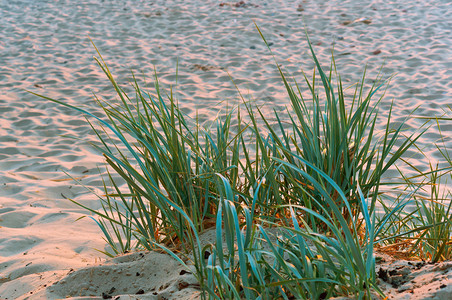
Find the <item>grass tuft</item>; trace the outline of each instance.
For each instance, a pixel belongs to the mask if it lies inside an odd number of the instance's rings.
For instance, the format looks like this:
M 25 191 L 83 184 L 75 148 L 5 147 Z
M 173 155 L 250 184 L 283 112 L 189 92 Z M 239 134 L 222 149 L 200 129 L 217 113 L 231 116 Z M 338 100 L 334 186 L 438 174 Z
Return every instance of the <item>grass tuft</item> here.
M 367 91 L 364 85 L 365 71 L 360 82 L 349 88 L 344 88 L 333 55 L 329 72 L 324 71 L 307 36 L 309 48 L 316 67 L 311 78 L 304 74 L 304 88 L 294 80 L 288 79 L 281 68 L 277 65 L 290 105 L 286 114 L 264 115 L 261 110 L 243 99 L 242 104 L 216 119 L 207 127 L 182 112 L 172 92 L 163 92 L 154 73 L 154 93 L 141 89 L 133 73 L 133 96 L 120 87 L 96 47 L 99 57 L 96 61 L 109 80 L 119 99 L 117 104 L 94 98 L 103 112 L 102 119 L 86 109 L 40 95 L 36 95 L 81 112 L 94 121 L 89 124 L 101 143 L 95 147 L 102 152 L 109 170 L 103 184 L 105 195 L 99 198 L 103 209 L 95 210 L 77 203 L 92 213 L 111 249 L 107 254 L 112 256 L 138 249 L 143 249 L 166 252 L 188 268 L 194 267 L 204 297 L 215 299 L 245 298 L 250 299 L 324 299 L 336 296 L 354 295 L 361 299 L 383 294 L 376 283 L 374 246 L 378 243 L 399 243 L 401 238 L 413 240 L 411 251 L 435 261 L 450 258 L 451 206 L 451 193 L 444 195 L 450 202 L 442 202 L 438 187 L 442 178 L 450 175 L 450 169 L 434 168 L 415 177 L 431 176 L 419 183 L 402 176 L 405 187 L 401 189 L 393 208 L 383 203 L 384 214 L 378 217 L 376 208 L 386 187 L 393 183 L 384 180 L 385 173 L 405 158 L 403 154 L 414 145 L 424 131 L 408 134 L 402 131 L 404 122 L 395 128 L 391 127 L 392 105 L 382 134 L 377 133 L 378 106 L 384 94 L 377 100 L 372 99 L 388 83 L 379 77 Z M 201 245 L 201 234 L 211 227 L 215 232 L 215 241 L 207 245 Z M 411 200 L 416 206 L 415 213 L 407 213 L 403 210 Z M 418 197 L 421 188 L 430 188 L 430 198 Z M 120 185 L 113 174 L 118 175 L 125 183 Z M 265 44 L 263 33 L 257 28 Z

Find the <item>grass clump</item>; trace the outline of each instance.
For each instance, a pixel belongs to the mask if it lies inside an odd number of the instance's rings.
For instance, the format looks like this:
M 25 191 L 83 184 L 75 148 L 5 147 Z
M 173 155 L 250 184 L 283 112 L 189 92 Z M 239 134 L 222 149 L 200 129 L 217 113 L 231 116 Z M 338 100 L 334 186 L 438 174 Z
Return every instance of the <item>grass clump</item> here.
M 104 183 L 105 195 L 99 197 L 103 208 L 97 211 L 79 204 L 97 216 L 97 221 L 112 251 L 105 254 L 114 255 L 136 249 L 163 250 L 189 268 L 193 265 L 204 296 L 217 299 L 245 298 L 250 299 L 292 298 L 321 299 L 343 295 L 355 295 L 361 298 L 370 298 L 372 293 L 383 294 L 376 284 L 374 246 L 377 241 L 394 239 L 402 234 L 393 231 L 391 222 L 399 218 L 410 194 L 380 218 L 376 218 L 376 206 L 384 185 L 383 176 L 419 138 L 420 134 L 402 135 L 403 124 L 396 128 L 390 126 L 391 110 L 382 136 L 375 140 L 379 101 L 371 99 L 384 84 L 380 80 L 364 93 L 364 74 L 361 82 L 355 85 L 352 98 L 348 100 L 333 58 L 329 73 L 324 72 L 310 44 L 309 45 L 316 69 L 311 80 L 304 76 L 311 99 L 304 99 L 301 87 L 295 81 L 291 84 L 278 66 L 291 105 L 283 122 L 283 116 L 275 112 L 275 122 L 244 100 L 242 106 L 229 111 L 207 128 L 182 112 L 171 90 L 167 93 L 162 92 L 156 75 L 154 94 L 144 91 L 133 76 L 134 98 L 130 97 L 117 83 L 101 56 L 96 60 L 116 91 L 119 101 L 115 104 L 95 98 L 105 115 L 102 119 L 87 110 L 43 96 L 47 99 L 75 109 L 96 120 L 91 125 L 100 142 L 97 147 L 103 154 L 110 170 Z M 427 218 L 425 222 L 451 226 L 444 221 L 450 210 L 450 205 L 440 213 L 440 220 L 429 220 L 427 214 L 433 210 L 427 203 L 417 202 Z M 207 245 L 201 245 L 201 233 L 214 226 L 216 240 Z M 110 172 L 118 174 L 126 183 L 121 187 Z
M 452 179 L 450 170 L 447 174 L 436 173 L 437 168 L 431 174 L 427 184 L 430 193 L 428 197 L 420 197 L 416 202 L 416 213 L 410 222 L 415 224 L 410 224 L 411 228 L 416 227 L 426 228 L 419 232 L 413 242 L 410 251 L 415 254 L 434 263 L 440 261 L 452 259 L 452 216 L 451 212 L 452 204 L 452 191 L 441 191 L 441 187 Z M 445 177 L 449 174 L 449 178 Z
M 406 183 L 405 189 L 412 194 L 413 208 L 407 211 L 400 211 L 392 216 L 382 232 L 381 237 L 385 245 L 382 250 L 404 257 L 414 257 L 434 263 L 452 259 L 452 191 L 450 183 L 452 182 L 452 160 L 442 138 L 441 145 L 436 144 L 436 148 L 444 160 L 442 165 L 430 163 L 427 171 L 423 172 L 411 164 L 416 175 L 409 177 L 400 174 Z M 433 119 L 437 122 L 440 133 L 439 120 L 448 120 L 447 115 Z M 382 203 L 386 211 L 392 210 L 388 205 Z M 398 203 L 402 202 L 397 198 Z M 418 149 L 420 153 L 424 152 Z
M 382 181 L 383 175 L 416 141 L 422 133 L 411 135 L 407 137 L 402 135 L 403 122 L 396 128 L 391 127 L 392 104 L 389 112 L 383 134 L 379 136 L 375 127 L 379 116 L 377 107 L 384 94 L 376 102 L 372 98 L 385 83 L 379 77 L 366 93 L 364 89 L 365 71 L 361 81 L 354 85 L 352 96 L 348 99 L 339 74 L 337 73 L 334 57 L 332 59 L 329 73 L 324 72 L 308 39 L 309 47 L 316 67 L 311 80 L 305 75 L 304 80 L 310 94 L 310 99 L 305 99 L 299 84 L 294 80 L 292 85 L 278 65 L 278 69 L 290 100 L 291 109 L 286 112 L 290 127 L 286 129 L 280 115 L 275 111 L 276 124 L 271 124 L 258 109 L 259 116 L 263 121 L 269 134 L 265 141 L 258 133 L 255 140 L 261 141 L 262 160 L 267 162 L 265 169 L 269 169 L 275 159 L 298 165 L 306 174 L 322 183 L 338 206 L 349 223 L 361 213 L 359 199 L 358 186 L 366 197 L 370 199 L 369 207 L 371 214 L 375 208 L 380 187 L 389 183 Z M 271 199 L 271 207 L 283 205 L 290 201 L 313 209 L 321 214 L 332 213 L 324 203 L 317 200 L 321 197 L 318 190 L 308 183 L 307 177 L 291 172 L 283 174 L 284 182 L 274 183 L 274 178 L 281 178 L 276 174 L 268 172 L 268 179 L 272 186 L 280 188 Z M 337 190 L 317 171 L 322 171 L 337 184 L 344 193 L 351 206 L 349 211 L 339 198 Z M 250 112 L 254 132 L 261 131 L 252 112 Z M 310 165 L 298 164 L 300 158 L 310 163 Z M 333 84 L 333 77 L 337 80 L 336 88 Z M 288 191 L 290 186 L 300 186 Z M 266 155 L 264 148 L 271 154 Z M 320 79 L 320 86 L 316 85 Z M 265 156 L 272 156 L 272 160 Z

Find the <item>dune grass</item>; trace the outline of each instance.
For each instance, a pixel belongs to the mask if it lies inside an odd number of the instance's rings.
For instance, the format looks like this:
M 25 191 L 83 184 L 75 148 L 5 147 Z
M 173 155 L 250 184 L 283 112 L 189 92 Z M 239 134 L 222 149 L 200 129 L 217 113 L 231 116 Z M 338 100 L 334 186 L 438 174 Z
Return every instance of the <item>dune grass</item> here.
M 452 259 L 452 190 L 451 186 L 452 178 L 452 160 L 450 156 L 450 151 L 446 148 L 443 137 L 436 146 L 443 159 L 442 166 L 430 164 L 429 169 L 425 172 L 420 171 L 416 166 L 410 165 L 417 175 L 405 177 L 401 171 L 400 174 L 406 184 L 405 189 L 411 193 L 414 208 L 408 211 L 401 211 L 391 216 L 391 220 L 385 226 L 380 237 L 383 241 L 383 250 L 407 257 L 416 257 L 433 263 Z M 439 121 L 447 120 L 447 114 L 437 118 L 430 118 L 436 121 L 439 132 L 442 136 Z M 389 212 L 392 208 L 382 202 L 384 209 Z M 400 203 L 401 199 L 397 199 L 395 203 Z M 423 153 L 421 149 L 418 149 L 419 153 Z
M 437 201 L 425 201 L 414 196 L 417 190 L 400 194 L 397 205 L 386 209 L 385 215 L 376 217 L 376 208 L 382 188 L 389 183 L 383 181 L 384 175 L 421 136 L 422 131 L 408 135 L 402 134 L 403 123 L 396 128 L 391 127 L 391 110 L 382 134 L 375 139 L 379 100 L 372 99 L 386 83 L 379 80 L 365 92 L 364 73 L 361 82 L 356 84 L 352 98 L 347 97 L 333 58 L 328 73 L 324 72 L 309 42 L 316 69 L 311 79 L 305 75 L 303 79 L 311 96 L 305 100 L 300 84 L 287 79 L 282 69 L 278 68 L 290 102 L 286 115 L 274 114 L 275 123 L 259 109 L 243 99 L 242 105 L 230 110 L 207 127 L 182 112 L 171 90 L 166 93 L 160 89 L 157 74 L 154 81 L 155 93 L 144 91 L 133 76 L 134 96 L 128 95 L 117 83 L 99 52 L 96 60 L 117 93 L 118 104 L 96 99 L 105 116 L 101 118 L 85 109 L 43 96 L 39 96 L 77 110 L 95 120 L 91 125 L 100 142 L 97 147 L 103 154 L 109 169 L 108 178 L 104 178 L 105 196 L 99 196 L 103 209 L 95 210 L 77 203 L 92 213 L 111 249 L 107 254 L 112 256 L 138 249 L 165 251 L 187 267 L 193 266 L 204 296 L 215 299 L 245 298 L 250 299 L 325 299 L 333 296 L 354 295 L 360 298 L 370 298 L 372 293 L 383 295 L 376 283 L 374 246 L 378 242 L 396 241 L 398 237 L 418 234 L 417 242 L 434 260 L 449 257 L 451 248 L 446 232 L 450 235 L 450 206 L 439 205 Z M 415 201 L 419 210 L 418 220 L 411 214 L 396 230 L 393 222 L 400 223 L 407 200 Z M 217 238 L 208 245 L 201 245 L 201 233 L 213 227 Z M 431 170 L 431 186 L 436 187 L 438 170 Z M 126 182 L 120 187 L 110 172 L 117 174 Z M 431 197 L 438 197 L 433 187 Z M 412 187 L 410 180 L 406 180 L 407 186 Z

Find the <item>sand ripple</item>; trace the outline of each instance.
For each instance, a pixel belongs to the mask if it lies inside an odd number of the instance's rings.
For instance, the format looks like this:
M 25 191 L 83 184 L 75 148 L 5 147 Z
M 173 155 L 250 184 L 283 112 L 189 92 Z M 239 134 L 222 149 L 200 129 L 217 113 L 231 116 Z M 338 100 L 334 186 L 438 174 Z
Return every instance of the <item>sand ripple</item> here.
M 261 27 L 280 64 L 301 82 L 300 67 L 309 73 L 313 66 L 307 47 L 304 30 L 305 24 L 320 61 L 327 67 L 333 44 L 337 65 L 345 85 L 350 85 L 359 80 L 366 64 L 369 85 L 380 70 L 385 79 L 397 72 L 381 104 L 381 112 L 384 116 L 394 99 L 394 123 L 404 120 L 415 107 L 420 106 L 415 115 L 424 116 L 441 116 L 446 105 L 451 105 L 452 69 L 452 9 L 448 0 L 434 1 L 389 1 L 377 0 L 367 4 L 354 0 L 313 1 L 305 0 L 247 1 L 250 5 L 243 7 L 219 6 L 219 1 L 129 0 L 91 0 L 81 3 L 68 0 L 56 1 L 11 0 L 0 3 L 0 190 L 0 298 L 3 297 L 1 281 L 23 266 L 23 251 L 34 251 L 35 256 L 27 257 L 32 262 L 44 257 L 52 262 L 46 251 L 65 240 L 72 242 L 62 245 L 68 256 L 54 264 L 50 263 L 42 271 L 89 263 L 101 255 L 91 248 L 102 249 L 104 244 L 93 222 L 72 222 L 84 212 L 66 199 L 73 198 L 93 207 L 99 206 L 96 199 L 68 179 L 63 170 L 90 186 L 101 186 L 96 167 L 102 166 L 102 159 L 86 142 L 94 142 L 95 138 L 79 113 L 28 94 L 25 89 L 96 110 L 91 97 L 93 92 L 107 99 L 114 97 L 107 81 L 92 58 L 95 53 L 88 36 L 96 43 L 120 84 L 126 84 L 130 79 L 130 68 L 146 74 L 150 80 L 155 65 L 164 86 L 174 85 L 177 60 L 179 64 L 177 95 L 184 111 L 193 114 L 198 110 L 202 120 L 210 120 L 227 100 L 233 104 L 238 102 L 237 93 L 226 71 L 231 74 L 243 93 L 266 105 L 263 110 L 270 113 L 272 109 L 282 110 L 289 103 L 272 58 L 254 27 L 253 20 Z M 414 150 L 409 154 L 415 156 L 417 167 L 424 169 L 428 167 L 428 159 L 439 160 L 440 156 L 432 144 L 441 137 L 434 125 L 418 142 L 429 158 L 422 157 Z M 446 148 L 452 149 L 452 124 L 441 123 Z M 406 129 L 417 130 L 425 120 L 410 118 Z M 35 237 L 29 236 L 30 229 L 40 233 Z M 1 266 L 7 259 L 13 262 L 5 268 Z M 89 239 L 91 246 L 83 246 Z

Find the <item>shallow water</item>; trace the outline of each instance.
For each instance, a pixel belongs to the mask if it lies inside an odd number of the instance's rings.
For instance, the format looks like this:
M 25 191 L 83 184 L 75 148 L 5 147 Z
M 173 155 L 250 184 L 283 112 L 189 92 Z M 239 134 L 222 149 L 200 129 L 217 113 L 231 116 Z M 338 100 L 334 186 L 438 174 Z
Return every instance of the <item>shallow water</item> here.
M 128 84 L 132 68 L 140 78 L 143 71 L 150 82 L 155 68 L 163 85 L 167 87 L 175 84 L 176 65 L 178 72 L 177 96 L 184 111 L 193 114 L 198 111 L 202 120 L 211 120 L 225 104 L 235 105 L 239 98 L 227 72 L 232 76 L 244 95 L 266 105 L 264 111 L 270 113 L 272 109 L 283 110 L 289 102 L 272 57 L 252 22 L 259 25 L 269 43 L 278 63 L 302 83 L 301 68 L 310 74 L 313 66 L 305 35 L 306 28 L 319 60 L 328 68 L 333 46 L 337 67 L 345 86 L 351 85 L 361 79 L 363 70 L 367 65 L 367 81 L 370 85 L 381 69 L 383 80 L 395 75 L 380 105 L 380 112 L 384 117 L 393 101 L 393 120 L 395 124 L 404 120 L 417 107 L 416 116 L 441 116 L 451 102 L 452 80 L 452 8 L 449 1 L 372 1 L 364 5 L 359 1 L 253 1 L 244 7 L 220 6 L 220 1 L 145 1 L 89 0 L 80 5 L 73 1 L 4 1 L 0 2 L 0 172 L 0 217 L 12 209 L 22 216 L 21 226 L 28 227 L 35 216 L 28 213 L 34 208 L 47 209 L 49 213 L 59 212 L 84 213 L 66 199 L 74 198 L 96 208 L 96 200 L 83 188 L 68 180 L 62 169 L 94 189 L 101 186 L 97 168 L 103 161 L 85 141 L 95 141 L 90 128 L 79 113 L 27 93 L 28 90 L 76 105 L 84 105 L 96 109 L 92 97 L 93 92 L 108 100 L 113 98 L 113 90 L 93 58 L 96 52 L 89 39 L 97 46 L 119 83 Z M 415 157 L 414 164 L 422 170 L 427 169 L 429 161 L 442 160 L 434 145 L 442 137 L 434 124 L 416 144 L 427 156 L 420 155 L 415 148 L 409 154 Z M 440 122 L 445 148 L 452 149 L 452 122 Z M 426 121 L 409 116 L 406 130 L 416 130 Z M 0 222 L 0 231 L 11 227 Z M 6 246 L 2 248 L 8 254 L 11 249 Z M 73 136 L 84 141 L 66 137 Z

